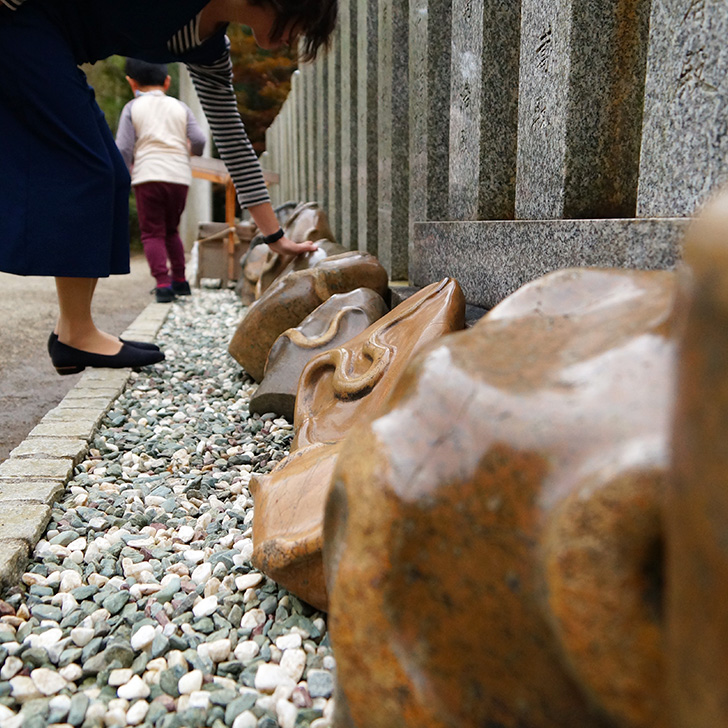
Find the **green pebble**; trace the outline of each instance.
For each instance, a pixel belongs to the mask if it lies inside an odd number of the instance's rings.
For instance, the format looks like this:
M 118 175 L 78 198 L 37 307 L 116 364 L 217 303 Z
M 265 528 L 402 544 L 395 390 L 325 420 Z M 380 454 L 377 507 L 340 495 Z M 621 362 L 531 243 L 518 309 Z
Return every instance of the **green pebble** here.
M 121 611 L 130 599 L 130 595 L 128 591 L 122 590 L 108 596 L 102 603 L 103 608 L 107 609 L 111 615 L 115 615 Z

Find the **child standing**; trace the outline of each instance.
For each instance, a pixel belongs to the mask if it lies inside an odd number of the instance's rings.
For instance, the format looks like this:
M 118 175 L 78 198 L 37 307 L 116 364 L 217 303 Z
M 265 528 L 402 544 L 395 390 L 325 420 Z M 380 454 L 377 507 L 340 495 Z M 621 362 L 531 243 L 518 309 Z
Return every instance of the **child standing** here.
M 126 77 L 136 97 L 122 109 L 115 141 L 131 174 L 131 182 L 135 195 L 142 243 L 151 272 L 156 282 L 156 302 L 165 303 L 173 301 L 177 295 L 190 295 L 190 286 L 186 280 L 184 249 L 178 230 L 191 179 L 189 155 L 202 155 L 206 139 L 189 107 L 182 102 L 166 95 L 170 82 L 167 66 L 129 58 L 126 62 Z

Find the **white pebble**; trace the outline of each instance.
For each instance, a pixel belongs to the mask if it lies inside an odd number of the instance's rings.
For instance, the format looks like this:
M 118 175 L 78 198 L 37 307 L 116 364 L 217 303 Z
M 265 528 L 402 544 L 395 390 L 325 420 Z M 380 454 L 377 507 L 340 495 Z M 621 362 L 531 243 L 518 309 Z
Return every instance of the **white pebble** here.
M 190 698 L 188 706 L 190 708 L 196 708 L 204 710 L 208 709 L 210 702 L 210 693 L 203 691 L 196 691 L 190 694 Z
M 205 557 L 205 552 L 201 550 L 191 549 L 187 549 L 183 555 L 185 560 L 192 564 L 197 564 L 203 561 Z
M 44 695 L 48 696 L 55 695 L 67 686 L 67 682 L 57 671 L 47 668 L 37 668 L 31 672 L 31 678 L 37 689 Z
M 146 666 L 146 670 L 150 672 L 160 672 L 167 669 L 168 665 L 167 661 L 164 657 L 160 657 L 152 660 L 148 662 Z
M 240 553 L 243 563 L 249 562 L 252 557 L 253 553 L 253 542 L 251 538 L 247 538 L 240 541 L 236 542 L 235 547 Z
M 125 725 L 126 719 L 126 711 L 120 708 L 113 710 L 108 710 L 103 717 L 104 724 L 110 728 L 113 726 L 121 726 Z
M 0 672 L 0 679 L 4 681 L 10 680 L 21 671 L 23 667 L 23 663 L 20 658 L 13 656 L 8 656 L 6 659 Z
M 152 625 L 147 624 L 141 626 L 131 637 L 130 643 L 132 648 L 136 651 L 143 650 L 151 645 L 156 635 L 156 628 Z
M 304 650 L 300 649 L 289 649 L 284 652 L 280 662 L 280 666 L 293 681 L 297 683 L 301 678 L 306 665 L 306 654 Z
M 67 713 L 70 708 L 71 704 L 71 700 L 70 696 L 66 695 L 58 695 L 49 700 L 49 707 L 53 710 L 64 713 Z
M 183 525 L 176 531 L 175 536 L 180 540 L 185 543 L 189 543 L 193 539 L 194 535 L 194 530 L 191 526 Z
M 83 647 L 89 643 L 93 638 L 95 633 L 94 629 L 79 626 L 72 629 L 70 635 L 72 640 L 76 646 Z
M 218 604 L 218 597 L 214 595 L 200 600 L 193 608 L 193 613 L 196 618 L 199 618 L 212 615 L 216 611 Z
M 261 583 L 263 579 L 263 574 L 251 572 L 247 574 L 242 575 L 235 578 L 235 584 L 238 591 L 245 591 L 246 589 L 254 587 Z
M 108 684 L 114 687 L 118 687 L 127 683 L 131 680 L 134 674 L 130 668 L 120 668 L 111 671 L 108 680 Z
M 246 710 L 238 715 L 233 722 L 232 728 L 256 728 L 257 724 L 257 717 L 250 711 Z
M 281 650 L 293 649 L 300 648 L 303 640 L 299 634 L 292 633 L 279 636 L 275 641 L 275 645 Z
M 286 700 L 279 700 L 276 704 L 275 708 L 280 728 L 294 728 L 298 711 L 297 709 L 293 704 Z
M 256 673 L 255 680 L 255 688 L 262 692 L 272 693 L 278 686 L 288 686 L 295 687 L 295 683 L 282 667 L 278 665 L 270 663 L 262 663 L 259 667 Z
M 211 577 L 213 569 L 212 565 L 208 562 L 203 562 L 196 567 L 192 572 L 191 577 L 192 581 L 197 585 L 205 583 Z
M 194 670 L 180 677 L 178 684 L 178 689 L 181 695 L 189 695 L 201 689 L 203 680 L 203 673 L 199 670 Z
M 57 643 L 62 639 L 63 633 L 60 628 L 52 628 L 40 634 L 29 634 L 25 641 L 29 643 L 32 648 L 41 648 L 46 650 L 53 645 Z
M 77 682 L 83 675 L 83 670 L 79 664 L 71 663 L 59 669 L 59 674 L 63 676 L 68 682 Z
M 125 720 L 126 724 L 131 725 L 138 725 L 143 722 L 149 709 L 149 704 L 144 700 L 139 700 L 133 703 L 126 713 Z
M 266 616 L 263 610 L 254 608 L 245 613 L 241 621 L 240 627 L 251 631 L 257 627 L 263 625 L 266 620 Z
M 197 649 L 199 655 L 203 657 L 208 657 L 215 663 L 226 661 L 229 657 L 231 649 L 231 644 L 229 639 L 225 638 L 211 642 L 200 644 Z
M 119 687 L 117 691 L 118 697 L 128 700 L 136 700 L 148 697 L 150 693 L 150 688 L 138 675 L 134 675 L 129 682 Z
M 68 569 L 61 572 L 61 578 L 59 588 L 60 592 L 69 592 L 83 585 L 82 576 L 74 570 Z
M 237 660 L 246 666 L 258 655 L 260 649 L 258 644 L 255 641 L 247 640 L 239 643 L 234 650 L 234 655 Z
M 13 698 L 20 702 L 24 702 L 28 700 L 40 698 L 42 695 L 33 681 L 30 677 L 22 676 L 15 676 L 10 680 L 11 692 Z
M 80 537 L 68 544 L 67 548 L 71 551 L 85 550 L 87 546 L 87 542 L 85 538 Z
M 167 664 L 169 669 L 172 669 L 176 667 L 182 667 L 186 670 L 188 666 L 187 660 L 182 652 L 178 650 L 173 650 L 168 652 L 166 656 Z

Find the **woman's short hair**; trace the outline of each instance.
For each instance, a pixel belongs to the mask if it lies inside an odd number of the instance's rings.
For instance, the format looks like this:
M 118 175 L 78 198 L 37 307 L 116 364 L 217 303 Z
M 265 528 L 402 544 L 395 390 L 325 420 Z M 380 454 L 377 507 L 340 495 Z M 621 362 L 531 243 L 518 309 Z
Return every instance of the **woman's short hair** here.
M 331 35 L 335 28 L 337 18 L 338 4 L 337 0 L 252 0 L 257 5 L 268 5 L 274 9 L 276 16 L 271 35 L 273 40 L 280 40 L 287 28 L 291 28 L 292 35 L 299 35 L 299 53 L 301 60 L 308 61 L 314 60 L 320 48 L 327 46 Z

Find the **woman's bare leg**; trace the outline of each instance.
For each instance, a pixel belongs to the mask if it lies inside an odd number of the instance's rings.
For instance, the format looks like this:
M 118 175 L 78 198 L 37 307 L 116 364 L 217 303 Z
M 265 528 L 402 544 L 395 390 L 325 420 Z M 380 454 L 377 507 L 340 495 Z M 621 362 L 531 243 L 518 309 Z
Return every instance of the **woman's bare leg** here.
M 122 345 L 118 338 L 97 329 L 91 316 L 91 305 L 97 282 L 96 278 L 55 277 L 60 312 L 56 331 L 61 342 L 69 346 L 88 352 L 107 355 L 113 355 L 119 352 Z

